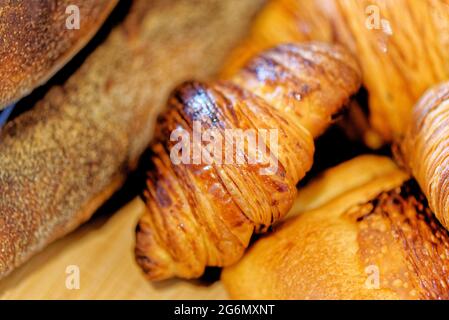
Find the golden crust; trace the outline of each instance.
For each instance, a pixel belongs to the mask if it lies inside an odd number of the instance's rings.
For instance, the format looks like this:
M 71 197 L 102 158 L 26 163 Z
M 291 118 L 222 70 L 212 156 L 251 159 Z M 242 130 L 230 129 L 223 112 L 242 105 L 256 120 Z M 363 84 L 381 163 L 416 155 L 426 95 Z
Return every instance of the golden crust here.
M 346 192 L 345 187 L 340 196 L 315 209 L 288 220 L 272 233 L 257 241 L 240 262 L 224 270 L 222 280 L 232 298 L 241 299 L 439 299 L 448 298 L 447 282 L 449 235 L 434 217 L 417 185 L 412 181 L 407 181 L 407 175 L 396 168 L 397 175 L 387 171 L 384 176 Z M 341 167 L 349 180 L 353 176 L 351 168 Z M 329 177 L 324 176 L 320 182 L 323 186 Z M 338 183 L 333 186 L 339 189 Z
M 328 13 L 337 31 L 338 41 L 344 43 L 359 59 L 363 72 L 363 82 L 369 93 L 370 120 L 372 125 L 383 137 L 387 141 L 398 141 L 403 137 L 414 105 L 428 88 L 438 83 L 449 79 L 449 42 L 447 36 L 449 32 L 449 0 L 424 0 L 420 1 L 398 0 L 393 1 L 371 0 L 365 0 L 329 1 L 325 0 L 329 6 Z
M 321 8 L 317 1 L 304 0 L 270 0 L 257 16 L 252 26 L 249 34 L 231 53 L 228 57 L 221 72 L 221 76 L 225 78 L 230 78 L 253 57 L 262 51 L 283 43 L 314 41 L 319 41 L 330 42 L 333 38 L 333 28 L 331 22 Z
M 412 107 L 428 88 L 449 78 L 449 0 L 421 0 L 417 1 L 403 0 L 392 1 L 374 0 L 271 0 L 254 24 L 250 35 L 234 52 L 230 57 L 227 66 L 223 71 L 223 75 L 229 77 L 250 57 L 267 48 L 283 42 L 319 40 L 329 42 L 337 42 L 346 46 L 358 60 L 363 72 L 363 83 L 369 93 L 369 121 L 372 128 L 362 128 L 365 141 L 372 147 L 377 147 L 384 142 L 399 141 L 403 136 L 410 117 Z
M 324 132 L 342 110 L 342 105 L 346 107 L 352 95 L 358 91 L 361 81 L 360 69 L 353 56 L 343 48 L 337 45 L 333 45 L 333 50 L 329 50 L 329 46 L 314 42 L 310 42 L 301 46 L 278 46 L 254 58 L 243 68 L 232 77 L 232 81 L 262 97 L 270 104 L 280 110 L 291 110 L 292 116 L 316 138 Z M 283 90 L 278 90 L 274 84 L 281 83 Z
M 319 177 L 312 180 L 308 183 L 306 187 L 300 189 L 288 217 L 294 216 L 309 211 L 316 209 L 335 199 L 339 198 L 344 194 L 348 194 L 364 190 L 363 199 L 367 199 L 373 195 L 371 190 L 377 190 L 370 187 L 364 189 L 360 187 L 371 185 L 372 181 L 376 181 L 375 187 L 379 188 L 380 184 L 383 188 L 394 188 L 397 183 L 397 179 L 401 180 L 405 173 L 398 171 L 398 167 L 390 158 L 373 155 L 362 155 L 342 163 L 319 174 Z M 349 171 L 352 175 L 348 178 Z
M 156 116 L 163 107 L 166 97 L 174 85 L 191 77 L 208 77 L 216 71 L 227 53 L 244 33 L 253 15 L 259 8 L 261 1 L 217 0 L 194 3 L 189 0 L 157 1 L 135 0 L 124 22 L 113 30 L 105 43 L 99 46 L 67 82 L 62 87 L 53 87 L 45 97 L 34 107 L 7 124 L 0 133 L 0 277 L 4 276 L 54 239 L 67 233 L 90 217 L 99 205 L 105 201 L 109 195 L 121 186 L 128 172 L 136 166 L 139 157 L 150 141 Z
M 228 82 L 204 83 L 187 83 L 176 90 L 169 101 L 168 110 L 160 119 L 151 156 L 141 160 L 148 170 L 147 189 L 142 193 L 149 210 L 140 220 L 137 230 L 136 259 L 151 280 L 159 280 L 175 276 L 187 278 L 199 277 L 207 266 L 224 266 L 232 264 L 241 257 L 254 230 L 264 230 L 284 216 L 292 206 L 297 183 L 311 167 L 314 147 L 311 131 L 315 134 L 324 130 L 332 122 L 331 115 L 339 110 L 360 85 L 360 76 L 356 63 L 341 47 L 314 43 L 298 45 L 283 45 L 263 53 L 251 61 Z M 223 134 L 223 129 L 278 129 L 279 138 L 277 160 L 279 166 L 273 174 L 261 175 L 259 164 L 234 165 L 225 163 L 221 164 L 176 165 L 171 162 L 169 155 L 174 143 L 167 140 L 174 128 L 182 128 L 192 134 L 193 121 L 200 121 L 204 128 L 216 128 Z M 244 150 L 247 159 L 252 152 L 249 148 Z M 262 137 L 265 144 L 271 149 L 271 142 Z
M 43 84 L 78 52 L 92 37 L 118 2 L 118 0 L 65 0 L 61 1 L 46 0 L 42 1 L 0 1 L 0 80 L 0 110 L 8 104 L 18 100 L 30 92 L 36 87 Z M 80 29 L 67 29 L 66 20 L 69 16 L 66 12 L 66 8 L 70 5 L 75 5 L 79 8 L 80 16 Z
M 429 89 L 414 108 L 407 133 L 401 145 L 402 156 L 405 161 L 406 166 L 411 169 L 412 173 L 419 183 L 429 202 L 430 206 L 442 224 L 449 229 L 449 113 L 449 83 L 445 83 Z

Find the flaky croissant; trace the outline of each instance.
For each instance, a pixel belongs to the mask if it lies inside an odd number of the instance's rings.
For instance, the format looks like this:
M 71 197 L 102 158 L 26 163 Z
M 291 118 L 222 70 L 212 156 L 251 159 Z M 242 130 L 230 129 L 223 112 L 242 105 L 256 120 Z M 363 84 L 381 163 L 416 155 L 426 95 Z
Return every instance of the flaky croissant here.
M 363 158 L 356 158 L 325 173 L 304 190 L 299 190 L 300 198 L 303 191 L 310 196 L 301 199 L 302 207 L 309 200 L 314 204 L 316 196 L 324 192 L 326 198 L 318 205 L 285 222 L 272 233 L 258 240 L 238 263 L 223 270 L 222 280 L 231 297 L 237 299 L 448 299 L 449 234 L 435 218 L 418 186 L 406 173 L 398 168 L 391 168 L 394 162 L 385 158 L 363 156 Z M 341 188 L 341 175 L 346 179 Z M 369 181 L 359 178 L 367 175 Z M 390 165 L 385 165 L 385 161 L 390 161 Z
M 426 93 L 416 105 L 413 110 L 411 119 L 407 133 L 401 145 L 401 155 L 407 166 L 412 172 L 426 196 L 432 209 L 437 217 L 444 226 L 449 230 L 449 82 L 437 86 L 430 89 Z
M 353 57 L 341 47 L 316 43 L 298 45 L 282 45 L 263 53 L 252 60 L 229 81 L 210 83 L 189 82 L 175 90 L 168 102 L 168 110 L 159 118 L 154 142 L 149 156 L 142 158 L 143 167 L 149 168 L 143 197 L 149 211 L 141 217 L 137 228 L 136 259 L 150 280 L 158 280 L 173 277 L 193 278 L 202 275 L 206 266 L 226 266 L 235 262 L 242 256 L 254 231 L 263 231 L 286 214 L 292 205 L 296 192 L 296 184 L 312 166 L 314 146 L 313 138 L 321 133 L 332 121 L 333 117 L 359 88 L 361 77 L 358 66 Z M 195 121 L 199 121 L 203 128 L 217 129 L 224 136 L 224 129 L 256 129 L 257 134 L 270 149 L 276 147 L 266 138 L 259 135 L 259 129 L 274 129 L 279 131 L 279 142 L 277 155 L 278 169 L 270 175 L 261 175 L 260 164 L 174 164 L 170 158 L 171 148 L 176 144 L 168 139 L 175 128 L 191 133 Z M 248 145 L 245 150 L 245 158 L 253 151 Z

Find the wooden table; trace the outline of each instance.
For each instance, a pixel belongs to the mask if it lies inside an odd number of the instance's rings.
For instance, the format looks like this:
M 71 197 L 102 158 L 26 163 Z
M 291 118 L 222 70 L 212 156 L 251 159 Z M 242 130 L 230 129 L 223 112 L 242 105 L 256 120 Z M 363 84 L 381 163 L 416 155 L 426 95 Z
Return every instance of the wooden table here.
M 0 299 L 226 299 L 227 295 L 219 281 L 209 284 L 177 280 L 172 280 L 154 284 L 148 282 L 143 276 L 140 270 L 134 262 L 133 252 L 134 238 L 134 228 L 145 204 L 137 198 L 113 215 L 99 216 L 66 237 L 54 243 L 9 276 L 0 282 Z M 66 286 L 66 280 L 69 275 L 65 272 L 68 266 L 79 266 L 80 278 L 80 288 L 69 290 Z

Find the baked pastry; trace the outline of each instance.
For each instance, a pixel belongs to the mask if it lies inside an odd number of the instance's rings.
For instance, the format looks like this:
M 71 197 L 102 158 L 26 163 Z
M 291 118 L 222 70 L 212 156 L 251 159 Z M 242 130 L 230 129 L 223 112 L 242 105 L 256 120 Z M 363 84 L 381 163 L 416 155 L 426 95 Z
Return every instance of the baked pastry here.
M 387 169 L 383 175 L 379 171 L 386 159 L 368 156 L 373 168 L 377 167 L 376 178 L 367 182 L 356 175 L 374 176 L 368 172 L 367 159 L 363 160 L 362 171 L 359 166 L 360 157 L 334 168 L 311 185 L 314 190 L 300 189 L 299 193 L 315 194 L 317 183 L 326 187 L 333 192 L 314 209 L 299 214 L 276 227 L 274 231 L 255 242 L 240 262 L 223 270 L 222 281 L 233 299 L 448 299 L 447 281 L 449 234 L 435 218 L 427 205 L 425 197 L 413 180 L 408 180 L 408 175 L 399 169 Z M 340 190 L 341 175 L 347 180 L 355 178 L 360 181 L 342 189 L 340 194 L 336 195 L 334 190 Z
M 429 202 L 430 207 L 434 212 L 439 221 L 449 230 L 449 178 L 448 174 L 449 166 L 449 83 L 443 83 L 428 90 L 414 108 L 412 114 L 407 133 L 401 144 L 401 152 L 399 160 L 405 164 L 410 170 L 419 183 Z
M 332 122 L 334 117 L 360 87 L 360 73 L 354 58 L 341 47 L 317 43 L 278 46 L 257 56 L 229 80 L 210 83 L 189 82 L 176 89 L 169 100 L 168 109 L 159 119 L 155 138 L 148 156 L 142 159 L 143 169 L 149 169 L 143 197 L 149 211 L 142 216 L 137 228 L 136 259 L 150 280 L 166 279 L 171 277 L 194 278 L 202 275 L 206 266 L 225 266 L 234 263 L 242 256 L 254 231 L 262 232 L 285 215 L 291 207 L 296 191 L 296 184 L 312 166 L 314 146 L 313 139 L 325 130 Z M 223 162 L 174 163 L 170 156 L 176 142 L 169 139 L 172 131 L 181 129 L 191 136 L 196 120 L 204 127 L 216 129 L 226 139 L 225 129 L 237 129 L 250 130 L 267 145 L 270 152 L 265 159 L 275 159 L 279 166 L 269 174 L 262 174 L 259 170 L 266 162 L 249 163 Z M 259 129 L 278 130 L 279 143 L 275 144 L 265 136 L 259 134 Z M 249 145 L 232 155 L 243 153 L 245 158 L 249 158 L 255 151 Z M 277 154 L 271 153 L 277 147 Z
M 445 0 L 421 0 L 417 1 L 403 0 L 393 1 L 373 0 L 271 0 L 267 8 L 258 18 L 248 39 L 243 42 L 241 47 L 236 49 L 222 74 L 228 76 L 238 69 L 248 56 L 285 41 L 295 41 L 316 40 L 341 43 L 347 47 L 359 61 L 363 72 L 363 84 L 369 92 L 369 121 L 373 129 L 365 128 L 362 139 L 372 147 L 377 147 L 386 142 L 399 141 L 403 138 L 410 116 L 412 107 L 429 87 L 449 79 L 449 42 L 447 38 L 449 31 L 449 3 Z
M 449 3 L 445 0 L 425 0 L 419 1 L 399 0 L 395 1 L 369 0 L 328 1 L 320 0 L 325 2 L 330 17 L 338 33 L 337 37 L 339 42 L 343 43 L 358 57 L 363 73 L 363 82 L 369 93 L 370 122 L 387 142 L 402 140 L 414 105 L 429 87 L 449 79 L 449 42 L 447 38 L 449 31 Z
M 388 184 L 389 181 L 395 182 L 394 176 L 404 176 L 404 173 L 398 171 L 398 165 L 391 159 L 387 157 L 372 155 L 361 155 L 349 160 L 341 163 L 334 167 L 329 168 L 321 172 L 307 184 L 307 186 L 300 189 L 295 199 L 294 204 L 287 217 L 292 217 L 308 211 L 314 210 L 321 207 L 344 194 L 349 194 L 357 190 L 373 181 L 384 181 L 389 186 L 393 187 L 394 185 Z M 391 180 L 383 179 L 388 176 L 393 177 Z M 350 178 L 347 177 L 350 172 Z
M 156 116 L 163 107 L 167 95 L 174 85 L 191 77 L 204 78 L 216 72 L 226 54 L 245 33 L 251 19 L 263 1 L 217 0 L 194 2 L 188 0 L 134 0 L 126 19 L 112 30 L 105 42 L 98 47 L 64 85 L 53 87 L 37 105 L 7 123 L 0 133 L 0 279 L 52 241 L 66 234 L 88 219 L 123 183 L 127 175 L 136 165 L 139 157 L 151 139 Z
M 227 58 L 220 75 L 224 78 L 229 78 L 249 61 L 253 57 L 262 51 L 283 43 L 303 42 L 310 41 L 332 42 L 334 37 L 334 31 L 331 23 L 318 1 L 302 0 L 270 0 L 258 14 L 252 25 L 248 35 L 231 53 Z
M 41 0 L 39 1 L 1 1 L 0 7 L 0 65 L 0 110 L 28 94 L 36 87 L 45 83 L 49 78 L 72 58 L 93 36 L 108 16 L 119 0 Z M 80 27 L 68 25 L 67 21 L 72 22 L 70 15 L 73 14 L 71 8 L 77 8 L 79 16 Z

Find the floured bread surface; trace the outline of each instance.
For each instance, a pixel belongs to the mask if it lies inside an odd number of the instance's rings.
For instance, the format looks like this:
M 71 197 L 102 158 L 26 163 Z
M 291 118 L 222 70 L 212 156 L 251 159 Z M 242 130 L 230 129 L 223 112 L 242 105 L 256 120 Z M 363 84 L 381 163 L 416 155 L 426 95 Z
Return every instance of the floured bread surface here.
M 74 54 L 80 50 L 99 28 L 119 0 L 66 0 L 12 1 L 1 0 L 0 6 L 0 110 L 7 105 L 19 99 L 30 92 L 37 86 L 44 83 L 71 58 Z M 79 26 L 76 24 L 79 17 Z
M 54 239 L 65 234 L 90 217 L 96 208 L 115 190 L 119 187 L 152 137 L 153 123 L 172 87 L 189 78 L 203 78 L 215 72 L 226 54 L 245 32 L 252 17 L 263 1 L 217 0 L 195 2 L 188 0 L 158 1 L 136 0 L 123 24 L 116 28 L 107 39 L 86 61 L 83 65 L 63 86 L 54 88 L 32 109 L 6 125 L 0 136 L 0 277 L 5 275 Z

